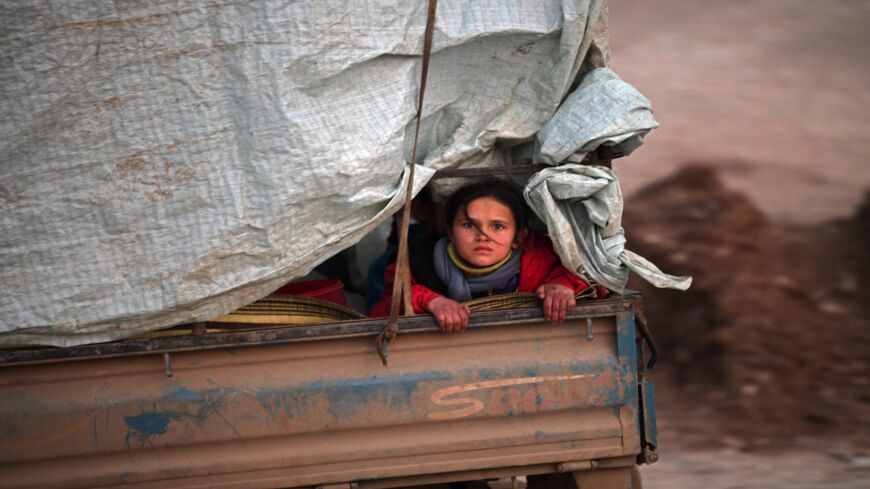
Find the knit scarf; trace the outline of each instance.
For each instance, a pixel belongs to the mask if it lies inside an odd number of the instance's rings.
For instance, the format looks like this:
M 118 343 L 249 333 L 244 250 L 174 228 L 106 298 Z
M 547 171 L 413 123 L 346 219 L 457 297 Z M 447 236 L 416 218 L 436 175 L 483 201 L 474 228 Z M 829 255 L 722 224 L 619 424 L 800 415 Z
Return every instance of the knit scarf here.
M 434 268 L 436 275 L 447 287 L 447 296 L 455 301 L 463 302 L 471 299 L 473 295 L 490 290 L 506 287 L 519 272 L 522 252 L 518 251 L 513 252 L 511 257 L 500 267 L 488 274 L 476 277 L 468 277 L 454 264 L 449 255 L 448 251 L 449 239 L 442 238 L 436 243 L 433 255 Z

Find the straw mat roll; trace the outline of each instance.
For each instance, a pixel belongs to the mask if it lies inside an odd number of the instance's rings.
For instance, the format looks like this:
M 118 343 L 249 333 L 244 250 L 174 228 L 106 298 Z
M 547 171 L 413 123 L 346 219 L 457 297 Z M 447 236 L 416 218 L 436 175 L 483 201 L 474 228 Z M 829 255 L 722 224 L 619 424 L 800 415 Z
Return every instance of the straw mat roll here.
M 500 310 L 526 308 L 534 308 L 541 307 L 542 301 L 533 293 L 509 293 L 483 297 L 464 302 L 469 308 L 473 312 L 496 311 Z M 588 287 L 574 297 L 578 301 L 585 299 L 592 299 L 597 297 L 597 290 L 593 287 Z

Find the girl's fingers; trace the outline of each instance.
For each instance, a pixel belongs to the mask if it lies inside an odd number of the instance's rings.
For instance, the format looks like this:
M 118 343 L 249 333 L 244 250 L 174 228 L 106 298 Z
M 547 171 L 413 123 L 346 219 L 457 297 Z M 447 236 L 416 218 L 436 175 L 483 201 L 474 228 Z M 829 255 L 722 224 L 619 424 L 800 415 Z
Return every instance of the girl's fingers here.
M 448 303 L 444 304 L 437 304 L 434 310 L 433 314 L 441 330 L 446 333 L 458 333 L 464 331 L 468 326 L 470 310 L 467 305 L 456 303 L 454 300 L 453 304 Z
M 576 302 L 572 292 L 568 287 L 553 285 L 542 285 L 536 290 L 543 300 L 543 311 L 547 320 L 553 323 L 562 322 L 566 319 L 568 314 L 573 311 L 576 306 Z
M 566 319 L 569 312 L 572 312 L 576 304 L 573 294 L 567 294 L 562 303 L 561 316 L 561 321 L 564 321 Z
M 452 328 L 451 332 L 456 333 L 460 333 L 464 328 L 463 308 L 458 307 L 453 310 L 452 321 Z
M 451 311 L 448 316 L 447 321 L 447 332 L 450 333 L 454 332 L 455 328 L 456 319 L 455 316 L 452 311 Z

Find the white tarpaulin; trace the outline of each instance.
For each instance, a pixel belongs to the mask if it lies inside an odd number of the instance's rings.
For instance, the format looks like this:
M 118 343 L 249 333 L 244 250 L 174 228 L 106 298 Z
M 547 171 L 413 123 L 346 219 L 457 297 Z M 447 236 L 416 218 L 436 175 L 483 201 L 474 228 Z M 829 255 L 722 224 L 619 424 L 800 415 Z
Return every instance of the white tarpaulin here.
M 64 346 L 118 339 L 178 323 L 211 319 L 261 297 L 355 242 L 399 209 L 412 139 L 426 2 L 253 1 L 241 2 L 136 0 L 12 0 L 0 5 L 0 345 L 45 344 Z M 417 189 L 439 168 L 509 164 L 531 154 L 535 135 L 553 116 L 579 75 L 607 63 L 604 0 L 440 0 L 418 158 Z M 649 129 L 610 119 L 608 107 L 596 108 L 597 138 L 644 133 Z M 543 137 L 540 148 L 553 146 L 572 153 L 588 143 L 549 141 Z
M 685 290 L 691 285 L 692 277 L 678 277 L 665 274 L 649 261 L 625 248 L 626 241 L 621 224 L 623 199 L 617 178 L 613 170 L 599 166 L 566 164 L 558 167 L 541 171 L 531 178 L 525 190 L 525 199 L 546 224 L 556 250 L 567 268 L 621 294 L 628 280 L 629 269 L 657 287 Z
M 542 171 L 530 179 L 525 190 L 526 201 L 544 222 L 564 265 L 571 270 L 614 291 L 623 292 L 630 269 L 657 287 L 685 290 L 691 285 L 691 277 L 676 277 L 663 273 L 649 261 L 625 248 L 625 239 L 622 225 L 623 197 L 617 176 L 613 170 L 604 167 L 572 164 L 581 161 L 585 155 L 602 145 L 610 146 L 617 152 L 628 154 L 642 143 L 644 134 L 658 126 L 651 112 L 649 100 L 607 68 L 599 68 L 587 73 L 578 87 L 538 133 L 534 156 L 537 161 L 560 166 Z

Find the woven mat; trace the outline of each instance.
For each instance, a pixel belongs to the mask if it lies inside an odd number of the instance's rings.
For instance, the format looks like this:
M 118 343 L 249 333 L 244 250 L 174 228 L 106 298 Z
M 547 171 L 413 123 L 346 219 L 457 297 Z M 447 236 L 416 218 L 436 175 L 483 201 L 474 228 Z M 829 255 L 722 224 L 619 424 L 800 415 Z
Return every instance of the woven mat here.
M 241 308 L 229 314 L 209 321 L 215 323 L 277 324 L 289 324 L 293 325 L 306 324 L 315 324 L 349 320 L 356 320 L 365 318 L 365 316 L 347 307 L 331 302 L 318 299 L 298 296 L 272 295 Z
M 318 324 L 350 320 L 364 319 L 367 317 L 352 309 L 332 302 L 307 297 L 284 295 L 272 295 L 241 308 L 229 314 L 214 319 L 208 322 L 211 326 L 201 332 L 206 333 L 224 332 L 229 329 L 219 327 L 221 323 L 229 324 L 272 325 L 299 325 Z M 510 293 L 484 297 L 464 302 L 472 312 L 480 312 L 541 307 L 542 302 L 534 293 Z M 187 325 L 176 328 L 151 332 L 136 336 L 135 339 L 185 335 L 193 332 Z M 593 286 L 582 291 L 576 297 L 577 301 L 595 298 L 598 293 Z
M 227 315 L 219 317 L 207 322 L 208 327 L 198 331 L 198 334 L 245 330 L 272 325 L 306 325 L 328 323 L 349 320 L 365 319 L 365 316 L 347 307 L 331 302 L 308 297 L 284 295 L 272 295 L 241 308 Z M 170 329 L 154 331 L 135 336 L 130 340 L 188 335 L 194 333 L 193 325 L 181 325 Z M 251 325 L 246 327 L 238 325 Z
M 542 301 L 533 293 L 510 293 L 484 297 L 464 302 L 469 308 L 473 312 L 495 311 L 508 309 L 531 308 L 536 308 L 541 307 Z M 583 290 L 574 297 L 578 301 L 588 299 L 593 299 L 597 297 L 597 291 L 595 287 L 590 287 Z

